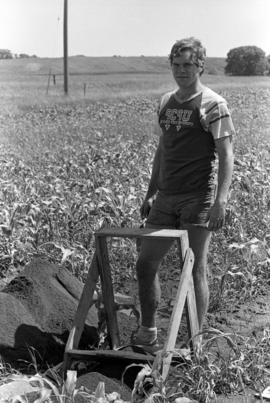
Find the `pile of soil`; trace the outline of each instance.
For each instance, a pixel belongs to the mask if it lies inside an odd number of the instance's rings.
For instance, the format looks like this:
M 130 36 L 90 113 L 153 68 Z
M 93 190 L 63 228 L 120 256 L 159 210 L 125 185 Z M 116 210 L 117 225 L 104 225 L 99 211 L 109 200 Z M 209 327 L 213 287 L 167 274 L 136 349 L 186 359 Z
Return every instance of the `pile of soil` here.
M 35 259 L 21 271 L 21 272 L 8 283 L 3 285 L 0 292 L 0 356 L 4 362 L 25 373 L 55 366 L 63 361 L 65 347 L 73 322 L 83 288 L 83 284 L 66 269 L 41 259 Z M 94 392 L 99 382 L 105 382 L 105 393 L 118 392 L 123 400 L 130 400 L 131 390 L 126 386 L 121 385 L 120 378 L 125 369 L 122 362 L 114 362 L 102 364 L 93 362 L 91 368 L 86 367 L 86 372 L 78 371 L 77 387 L 83 386 Z M 97 345 L 99 338 L 97 329 L 99 320 L 97 308 L 93 305 L 89 311 L 83 333 L 80 342 L 79 349 L 85 349 Z M 126 309 L 126 312 L 119 312 L 119 323 L 126 340 L 136 327 L 136 320 L 128 317 L 131 311 Z M 119 305 L 127 306 L 131 299 L 124 295 L 116 294 L 115 298 Z M 133 383 L 139 368 L 130 377 L 130 386 Z M 112 373 L 115 375 L 115 379 L 111 379 Z
M 23 269 L 21 273 L 2 289 L 0 293 L 1 310 L 0 315 L 0 354 L 3 360 L 16 368 L 21 367 L 22 361 L 33 362 L 33 355 L 39 364 L 55 365 L 63 360 L 64 349 L 73 321 L 81 293 L 84 285 L 65 268 L 52 264 L 40 259 L 35 259 Z M 83 336 L 81 340 L 81 346 L 94 345 L 98 342 L 97 328 L 98 324 L 98 317 L 96 307 L 92 306 L 89 311 Z

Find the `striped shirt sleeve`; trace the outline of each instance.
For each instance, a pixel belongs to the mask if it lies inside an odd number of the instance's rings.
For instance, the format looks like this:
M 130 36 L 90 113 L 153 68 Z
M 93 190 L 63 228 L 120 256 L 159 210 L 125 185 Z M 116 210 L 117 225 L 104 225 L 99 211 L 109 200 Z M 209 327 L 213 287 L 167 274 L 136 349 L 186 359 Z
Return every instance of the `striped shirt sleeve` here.
M 211 91 L 206 92 L 205 102 L 202 106 L 201 113 L 201 122 L 205 130 L 212 133 L 214 140 L 224 137 L 232 136 L 235 132 L 234 126 L 231 117 L 231 115 L 226 102 L 221 96 L 218 96 Z
M 206 123 L 208 127 L 208 131 L 212 133 L 214 140 L 224 137 L 231 136 L 235 132 L 232 120 L 226 102 L 220 102 L 215 105 L 210 111 L 206 112 Z

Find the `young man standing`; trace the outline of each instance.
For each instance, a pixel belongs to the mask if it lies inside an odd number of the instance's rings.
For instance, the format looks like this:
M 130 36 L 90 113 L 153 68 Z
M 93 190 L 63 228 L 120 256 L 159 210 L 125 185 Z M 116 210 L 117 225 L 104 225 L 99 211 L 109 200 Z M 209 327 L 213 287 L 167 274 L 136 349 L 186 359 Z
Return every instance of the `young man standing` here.
M 207 278 L 207 255 L 212 231 L 219 230 L 224 223 L 227 200 L 233 169 L 233 159 L 232 138 L 234 128 L 226 102 L 222 97 L 202 84 L 199 78 L 203 72 L 206 52 L 200 41 L 192 37 L 178 41 L 173 45 L 169 58 L 173 76 L 177 85 L 177 89 L 164 95 L 161 99 L 159 107 L 156 131 L 159 135 L 159 142 L 154 159 L 149 187 L 141 209 L 141 217 L 146 219 L 146 228 L 179 228 L 188 230 L 189 242 L 195 257 L 193 272 L 194 283 L 200 329 L 202 329 L 203 321 L 208 308 L 209 294 Z M 141 308 L 141 325 L 136 338 L 136 344 L 140 344 L 150 351 L 158 347 L 157 339 L 156 312 L 160 297 L 160 289 L 158 277 L 158 270 L 161 262 L 171 245 L 171 241 L 145 239 L 142 243 L 136 267 Z M 218 157 L 218 175 L 215 179 L 214 164 L 216 153 Z

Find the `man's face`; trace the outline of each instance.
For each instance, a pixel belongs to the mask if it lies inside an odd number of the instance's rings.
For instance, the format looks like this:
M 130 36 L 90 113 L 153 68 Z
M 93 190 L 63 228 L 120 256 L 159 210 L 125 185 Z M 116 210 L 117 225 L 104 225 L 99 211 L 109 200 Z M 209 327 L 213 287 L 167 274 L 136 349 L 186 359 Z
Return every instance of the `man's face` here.
M 197 83 L 199 79 L 202 69 L 195 64 L 194 59 L 193 52 L 189 50 L 185 50 L 180 53 L 182 54 L 173 57 L 171 68 L 172 66 L 172 70 L 173 76 L 176 82 L 180 88 L 187 88 Z

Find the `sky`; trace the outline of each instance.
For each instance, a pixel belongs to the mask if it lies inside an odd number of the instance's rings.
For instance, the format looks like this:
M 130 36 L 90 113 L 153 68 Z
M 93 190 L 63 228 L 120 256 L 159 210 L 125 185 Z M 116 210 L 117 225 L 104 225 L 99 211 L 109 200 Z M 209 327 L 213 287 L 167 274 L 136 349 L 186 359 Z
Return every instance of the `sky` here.
M 68 52 L 69 56 L 81 54 L 88 56 L 110 56 L 114 55 L 127 56 L 167 56 L 173 43 L 177 40 L 185 37 L 194 36 L 200 39 L 206 48 L 208 57 L 225 57 L 230 49 L 240 46 L 254 45 L 264 50 L 266 54 L 270 55 L 270 26 L 269 22 L 270 8 L 270 0 L 89 0 L 68 0 Z M 0 48 L 9 49 L 13 53 L 20 53 L 35 54 L 40 57 L 63 57 L 63 12 L 64 0 L 0 0 Z

